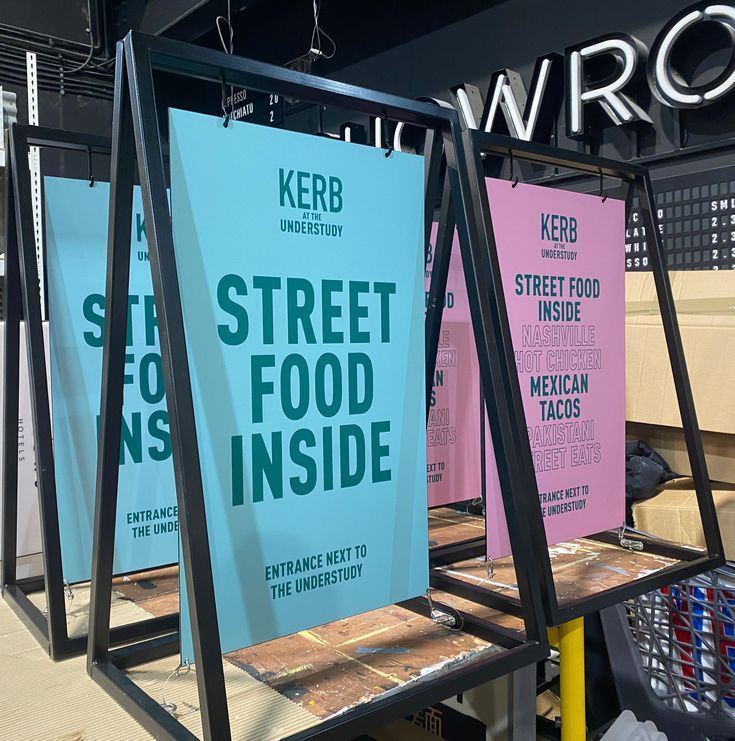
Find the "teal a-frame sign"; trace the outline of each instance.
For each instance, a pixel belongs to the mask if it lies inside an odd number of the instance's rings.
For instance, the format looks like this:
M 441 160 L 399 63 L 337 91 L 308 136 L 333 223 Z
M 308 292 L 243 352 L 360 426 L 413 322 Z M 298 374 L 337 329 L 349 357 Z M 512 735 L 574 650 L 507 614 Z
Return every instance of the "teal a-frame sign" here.
M 225 128 L 220 118 L 172 109 L 170 116 L 172 219 L 222 646 L 225 652 L 423 594 L 428 589 L 423 332 L 423 159 L 415 154 L 393 153 L 288 131 L 235 122 Z M 182 659 L 193 661 L 188 612 L 182 599 Z

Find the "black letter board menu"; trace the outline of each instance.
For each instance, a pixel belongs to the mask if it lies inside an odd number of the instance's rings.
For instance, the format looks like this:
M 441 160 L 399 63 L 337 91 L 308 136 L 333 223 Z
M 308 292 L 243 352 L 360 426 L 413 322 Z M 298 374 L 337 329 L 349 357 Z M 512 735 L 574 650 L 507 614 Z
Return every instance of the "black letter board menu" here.
M 733 269 L 735 265 L 735 167 L 723 167 L 701 172 L 653 180 L 657 212 L 666 252 L 668 269 L 675 270 Z M 635 198 L 626 233 L 626 271 L 649 271 L 650 267 L 646 236 L 638 201 Z

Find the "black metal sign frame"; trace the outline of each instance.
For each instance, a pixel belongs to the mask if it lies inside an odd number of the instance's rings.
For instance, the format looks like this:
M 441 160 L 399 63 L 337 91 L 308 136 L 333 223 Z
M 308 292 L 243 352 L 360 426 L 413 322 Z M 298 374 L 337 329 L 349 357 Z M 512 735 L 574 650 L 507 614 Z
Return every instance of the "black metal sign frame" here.
M 206 739 L 230 739 L 230 729 L 188 362 L 153 79 L 153 69 L 285 95 L 308 102 L 334 106 L 422 127 L 427 131 L 425 153 L 425 232 L 428 239 L 439 184 L 442 155 L 446 158 L 448 175 L 461 242 L 469 238 L 471 198 L 460 134 L 459 118 L 454 110 L 323 79 L 196 46 L 132 32 L 118 45 L 113 119 L 107 277 L 90 626 L 87 667 L 91 676 L 157 738 L 192 738 L 192 734 L 125 674 L 125 669 L 178 651 L 178 635 L 165 636 L 111 651 L 109 636 L 111 577 L 116 513 L 128 287 L 130 265 L 129 232 L 136 157 L 140 177 L 170 425 L 182 548 L 182 565 L 187 591 L 203 732 Z M 518 576 L 525 627 L 525 637 L 463 614 L 465 628 L 489 637 L 508 650 L 420 682 L 340 714 L 294 737 L 349 737 L 451 695 L 544 658 L 548 651 L 537 584 L 530 568 Z M 426 326 L 427 380 L 433 377 L 439 329 L 431 318 L 438 308 L 436 298 L 446 287 L 446 270 L 437 271 L 428 305 Z M 430 616 L 429 604 L 422 598 L 402 603 L 407 608 Z M 427 411 L 432 391 L 427 383 Z
M 28 159 L 29 146 L 102 155 L 110 155 L 110 139 L 106 137 L 18 124 L 13 124 L 8 133 L 8 164 L 6 168 L 5 294 L 4 401 L 3 413 L 4 443 L 2 477 L 2 595 L 26 627 L 54 660 L 85 653 L 87 646 L 87 635 L 68 636 L 67 626 L 49 396 L 32 206 L 32 191 Z M 43 576 L 24 579 L 17 579 L 19 367 L 20 361 L 20 317 L 25 319 L 25 331 L 34 435 L 42 550 Z M 177 615 L 167 615 L 113 628 L 110 640 L 117 644 L 173 631 L 178 625 Z M 46 611 L 42 611 L 29 600 L 28 594 L 45 589 Z
M 498 459 L 498 471 L 504 498 L 514 500 L 507 522 L 511 534 L 520 527 L 530 532 L 532 547 L 524 552 L 513 547 L 517 573 L 532 565 L 538 576 L 547 623 L 554 626 L 723 565 L 724 554 L 668 274 L 649 173 L 645 167 L 468 129 L 461 135 L 471 181 L 474 221 L 470 226 L 474 236 L 461 246 L 466 281 L 476 289 L 468 291 L 482 379 L 499 371 L 504 394 L 494 396 L 500 403 L 493 409 L 491 396 L 487 397 L 489 421 L 494 442 L 499 437 L 512 436 L 514 469 L 506 471 L 505 461 Z M 641 204 L 656 290 L 706 544 L 705 552 L 630 533 L 626 536 L 648 552 L 677 560 L 676 564 L 618 586 L 607 588 L 589 597 L 560 602 L 556 590 L 544 525 L 511 337 L 489 201 L 485 184 L 486 161 L 495 156 L 568 169 L 593 176 L 613 178 L 622 181 L 628 214 L 635 194 Z M 481 586 L 471 585 L 437 571 L 431 578 L 435 586 L 454 591 L 466 598 L 520 615 L 521 602 Z M 455 560 L 483 555 L 486 544 L 479 541 L 465 547 L 459 546 L 450 555 Z M 589 537 L 622 548 L 618 533 L 602 532 Z M 446 553 L 438 553 L 434 563 L 446 563 Z M 441 303 L 433 321 L 441 323 Z M 487 359 L 498 358 L 498 368 Z

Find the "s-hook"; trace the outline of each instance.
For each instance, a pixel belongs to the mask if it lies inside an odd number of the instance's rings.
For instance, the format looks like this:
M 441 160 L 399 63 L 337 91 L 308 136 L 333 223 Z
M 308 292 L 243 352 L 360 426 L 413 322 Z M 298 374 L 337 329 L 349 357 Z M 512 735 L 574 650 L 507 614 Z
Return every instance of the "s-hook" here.
M 603 204 L 607 200 L 607 196 L 604 192 L 604 176 L 601 167 L 599 171 L 600 189 L 599 196 Z
M 515 163 L 514 159 L 513 150 L 509 148 L 508 152 L 509 156 L 509 178 L 512 182 L 512 188 L 515 188 L 518 184 L 518 178 L 515 174 Z
M 393 144 L 391 141 L 389 130 L 388 121 L 387 115 L 384 120 L 386 125 L 381 126 L 381 133 L 384 133 L 384 138 L 385 144 L 387 148 L 385 153 L 385 157 L 388 158 L 390 157 L 394 150 Z
M 230 113 L 228 112 L 226 104 L 227 100 L 226 88 L 225 75 L 223 71 L 221 74 L 221 84 L 222 88 L 221 97 L 221 104 L 222 110 L 224 117 L 223 125 L 226 129 L 228 127 L 230 120 Z
M 92 150 L 91 146 L 87 146 L 88 179 L 90 188 L 94 187 L 95 181 L 93 173 L 92 162 Z

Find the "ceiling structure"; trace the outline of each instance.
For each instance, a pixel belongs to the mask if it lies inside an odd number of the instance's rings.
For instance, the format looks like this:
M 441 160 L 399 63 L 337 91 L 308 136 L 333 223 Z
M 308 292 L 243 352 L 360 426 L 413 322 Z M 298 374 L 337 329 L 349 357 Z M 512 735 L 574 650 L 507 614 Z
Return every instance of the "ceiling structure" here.
M 233 53 L 283 66 L 304 55 L 312 48 L 314 24 L 313 0 L 64 0 L 36 0 L 32 3 L 19 3 L 14 0 L 0 0 L 0 81 L 18 84 L 25 83 L 25 51 L 37 52 L 40 85 L 43 90 L 110 98 L 112 94 L 112 68 L 115 43 L 131 29 L 178 39 L 213 48 L 221 48 L 223 41 L 229 46 L 227 18 L 231 20 Z M 324 56 L 314 61 L 312 72 L 327 76 L 338 70 L 486 9 L 492 3 L 487 0 L 467 0 L 451 3 L 440 0 L 317 0 L 320 28 L 329 35 L 321 37 Z M 329 38 L 334 40 L 335 48 L 330 47 Z

